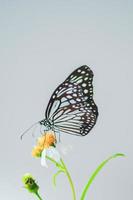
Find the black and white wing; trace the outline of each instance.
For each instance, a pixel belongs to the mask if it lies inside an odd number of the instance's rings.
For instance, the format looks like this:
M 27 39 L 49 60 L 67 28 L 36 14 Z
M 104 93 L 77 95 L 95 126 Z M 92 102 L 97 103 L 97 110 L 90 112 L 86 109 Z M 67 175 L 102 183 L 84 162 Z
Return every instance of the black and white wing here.
M 93 99 L 93 87 L 92 83 L 93 79 L 93 73 L 91 69 L 87 66 L 85 65 L 80 67 L 71 73 L 65 81 L 60 85 L 57 88 L 52 95 L 48 104 L 45 115 L 46 119 L 52 122 L 54 126 L 55 131 L 58 131 L 70 134 L 79 135 L 83 136 L 88 134 L 95 124 L 98 116 L 98 110 L 96 105 Z

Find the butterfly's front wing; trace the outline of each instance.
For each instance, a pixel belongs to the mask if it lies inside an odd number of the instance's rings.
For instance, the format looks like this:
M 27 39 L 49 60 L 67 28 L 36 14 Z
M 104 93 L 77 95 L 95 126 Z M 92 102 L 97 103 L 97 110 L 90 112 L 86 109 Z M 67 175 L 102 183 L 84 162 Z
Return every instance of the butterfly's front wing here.
M 94 102 L 93 99 L 93 88 L 92 83 L 93 77 L 93 73 L 90 69 L 90 68 L 86 66 L 82 66 L 76 70 L 57 88 L 52 95 L 47 108 L 46 111 L 46 119 L 47 119 L 53 122 L 55 130 L 58 130 L 66 133 L 80 135 L 87 135 L 94 125 L 95 125 L 98 114 L 97 107 Z
M 93 74 L 92 70 L 87 66 L 85 65 L 80 67 L 71 73 L 68 77 L 63 83 L 59 85 L 53 93 L 49 101 L 48 105 L 46 109 L 45 116 L 46 119 L 49 119 L 53 113 L 56 113 L 60 107 L 60 105 L 64 103 L 63 99 L 62 98 L 64 97 L 68 99 L 72 98 L 77 98 L 81 96 L 84 96 L 86 99 L 93 100 L 93 89 L 92 82 L 93 78 Z M 77 101 L 79 100 L 78 98 Z M 82 95 L 81 93 L 82 91 Z M 58 103 L 57 101 L 58 99 Z

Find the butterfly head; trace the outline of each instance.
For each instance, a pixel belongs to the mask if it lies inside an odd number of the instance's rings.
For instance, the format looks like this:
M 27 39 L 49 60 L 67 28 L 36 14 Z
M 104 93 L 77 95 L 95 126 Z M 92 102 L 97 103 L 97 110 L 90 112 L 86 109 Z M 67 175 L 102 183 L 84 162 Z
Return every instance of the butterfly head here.
M 39 122 L 42 127 L 43 125 L 44 131 L 48 131 L 52 129 L 53 125 L 51 121 L 46 119 L 44 119 L 40 121 Z

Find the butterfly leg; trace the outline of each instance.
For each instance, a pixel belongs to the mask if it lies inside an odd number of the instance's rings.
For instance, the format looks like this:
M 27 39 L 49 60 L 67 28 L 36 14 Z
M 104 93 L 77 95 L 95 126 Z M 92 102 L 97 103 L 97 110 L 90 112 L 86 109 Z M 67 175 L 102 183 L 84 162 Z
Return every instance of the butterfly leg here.
M 59 132 L 56 128 L 56 130 L 54 130 L 54 133 L 58 135 L 58 142 L 60 143 L 61 142 L 61 138 L 60 131 Z
M 40 134 L 43 135 L 45 131 L 44 132 L 44 128 L 42 131 L 42 124 L 40 127 Z

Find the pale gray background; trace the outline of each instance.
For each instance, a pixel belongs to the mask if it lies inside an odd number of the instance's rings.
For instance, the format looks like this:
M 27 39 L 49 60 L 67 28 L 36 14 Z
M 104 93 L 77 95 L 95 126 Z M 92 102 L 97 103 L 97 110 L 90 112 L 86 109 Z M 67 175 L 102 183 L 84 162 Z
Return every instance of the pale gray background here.
M 51 94 L 57 85 L 63 81 L 76 67 L 85 64 L 89 65 L 93 69 L 95 76 L 94 82 L 95 90 L 95 100 L 99 108 L 99 118 L 95 127 L 90 134 L 82 138 L 74 137 L 67 135 L 62 135 L 61 140 L 63 145 L 72 147 L 64 158 L 70 170 L 77 189 L 78 199 L 83 185 L 92 171 L 101 161 L 110 155 L 117 152 L 124 152 L 128 157 L 114 160 L 104 168 L 93 184 L 87 198 L 93 200 L 133 200 L 133 150 L 132 146 L 133 136 L 132 128 L 133 98 L 132 92 L 133 78 L 133 62 L 132 58 L 133 44 L 133 5 L 132 0 L 114 0 L 110 1 L 104 0 L 101 1 L 97 0 L 52 0 L 25 0 L 21 1 L 13 0 L 0 0 L 0 96 L 0 161 L 0 199 L 5 200 L 24 200 L 35 199 L 22 188 L 21 177 L 25 172 L 31 172 L 37 179 L 41 187 L 41 193 L 46 196 L 46 200 L 71 200 L 71 194 L 68 183 L 65 177 L 61 175 L 58 180 L 57 188 L 53 189 L 51 182 L 51 178 L 55 169 L 52 165 L 47 169 L 40 167 L 40 160 L 31 158 L 31 150 L 35 143 L 35 139 L 30 134 L 25 137 L 23 141 L 19 140 L 20 133 L 33 123 L 43 118 L 45 109 Z

